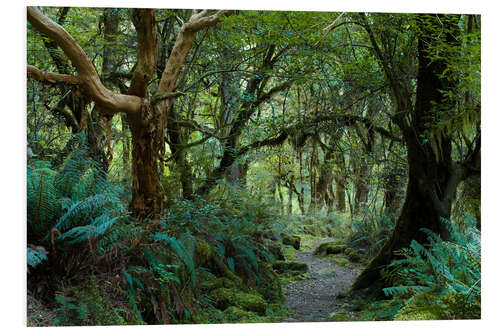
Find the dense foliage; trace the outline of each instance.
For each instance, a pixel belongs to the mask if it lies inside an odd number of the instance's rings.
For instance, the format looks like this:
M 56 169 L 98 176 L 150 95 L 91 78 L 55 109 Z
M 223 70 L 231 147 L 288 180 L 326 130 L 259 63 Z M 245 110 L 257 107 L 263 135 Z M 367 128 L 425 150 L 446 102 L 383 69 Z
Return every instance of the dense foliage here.
M 296 261 L 296 254 L 304 250 L 346 269 L 362 272 L 349 294 L 343 292 L 335 302 L 345 302 L 330 320 L 392 320 L 481 318 L 481 209 L 481 85 L 481 18 L 477 15 L 441 15 L 267 11 L 223 11 L 171 9 L 83 8 L 28 7 L 27 40 L 27 250 L 28 302 L 41 313 L 29 313 L 28 325 L 102 325 L 241 322 L 274 322 L 293 319 L 281 286 L 310 278 L 307 265 Z

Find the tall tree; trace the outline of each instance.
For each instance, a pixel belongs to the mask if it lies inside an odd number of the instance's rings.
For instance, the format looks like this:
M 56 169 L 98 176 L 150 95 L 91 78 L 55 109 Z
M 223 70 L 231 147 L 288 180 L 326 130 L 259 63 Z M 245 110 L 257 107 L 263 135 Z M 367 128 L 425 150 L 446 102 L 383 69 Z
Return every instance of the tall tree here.
M 450 96 L 457 86 L 456 75 L 443 75 L 450 67 L 450 62 L 457 58 L 456 52 L 459 48 L 459 15 L 418 15 L 415 19 L 418 43 L 418 70 L 415 102 L 412 106 L 411 92 L 396 76 L 397 67 L 390 63 L 390 57 L 379 46 L 372 28 L 365 15 L 361 15 L 375 52 L 391 86 L 396 107 L 394 119 L 402 132 L 408 152 L 409 178 L 405 202 L 390 238 L 357 279 L 352 288 L 359 289 L 373 286 L 374 282 L 380 281 L 380 270 L 393 259 L 397 250 L 407 247 L 413 239 L 425 244 L 427 237 L 422 228 L 428 229 L 440 235 L 445 239 L 450 235 L 443 219 L 449 219 L 452 205 L 459 182 L 479 171 L 480 155 L 480 135 L 478 134 L 474 147 L 463 161 L 455 162 L 452 158 L 452 142 L 451 137 L 454 132 L 436 127 L 440 120 L 444 121 L 447 115 L 453 112 L 455 101 Z
M 155 93 L 151 95 L 148 90 L 149 83 L 156 70 L 158 52 L 157 47 L 157 29 L 154 9 L 135 9 L 131 17 L 137 32 L 138 45 L 136 65 L 127 94 L 116 93 L 106 88 L 101 81 L 93 64 L 83 49 L 69 33 L 61 26 L 47 17 L 37 7 L 27 7 L 28 20 L 36 29 L 45 34 L 57 44 L 71 61 L 78 74 L 76 75 L 43 72 L 34 66 L 28 65 L 28 75 L 42 82 L 70 84 L 86 101 L 93 101 L 106 115 L 111 116 L 118 113 L 126 113 L 132 135 L 132 162 L 133 196 L 130 209 L 137 215 L 144 215 L 154 212 L 158 212 L 166 205 L 166 198 L 161 194 L 158 170 L 158 160 L 160 152 L 164 146 L 164 131 L 166 119 L 173 104 L 178 77 L 198 31 L 218 23 L 221 18 L 233 12 L 225 10 L 194 10 L 192 15 L 181 27 Z

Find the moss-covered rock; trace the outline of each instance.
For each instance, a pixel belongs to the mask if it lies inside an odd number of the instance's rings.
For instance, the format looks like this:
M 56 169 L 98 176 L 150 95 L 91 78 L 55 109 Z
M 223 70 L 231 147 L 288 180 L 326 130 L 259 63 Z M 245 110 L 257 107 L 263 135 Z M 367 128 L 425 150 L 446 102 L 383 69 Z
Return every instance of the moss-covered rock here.
M 260 315 L 265 315 L 267 306 L 267 304 L 263 298 L 259 295 L 247 293 L 239 293 L 235 295 L 235 303 L 239 306 L 250 311 L 258 313 Z
M 214 290 L 210 293 L 210 297 L 214 300 L 216 307 L 222 310 L 224 310 L 231 306 L 236 306 L 244 309 L 250 311 L 255 312 L 261 315 L 265 314 L 267 305 L 263 298 L 259 295 L 248 293 L 241 292 L 240 290 L 233 288 L 219 288 Z
M 296 235 L 281 234 L 282 239 L 282 243 L 285 245 L 289 245 L 292 246 L 297 250 L 301 249 L 300 248 L 300 237 Z
M 223 311 L 223 312 L 228 322 L 237 322 L 239 323 L 244 322 L 252 322 L 257 320 L 257 315 L 253 312 L 246 311 L 242 309 L 235 306 L 230 306 Z
M 314 236 L 320 236 L 321 234 L 321 233 L 316 226 L 312 225 L 303 225 L 303 229 L 302 227 L 304 233 Z
M 347 246 L 343 244 L 338 244 L 340 243 L 333 241 L 335 242 L 330 242 L 324 243 L 320 245 L 314 250 L 313 254 L 316 255 L 325 255 L 343 253 Z
M 295 250 L 292 246 L 286 245 L 287 246 L 283 246 L 283 248 L 282 248 L 285 259 L 281 259 L 284 260 L 293 261 L 295 258 L 295 254 L 297 250 Z
M 199 279 L 198 285 L 200 289 L 207 291 L 220 288 L 234 288 L 237 286 L 235 282 L 229 278 L 223 277 L 219 278 L 209 272 L 204 271 L 203 273 L 198 273 Z
M 327 256 L 326 259 L 340 266 L 349 267 L 353 267 L 354 265 L 342 254 L 333 254 Z
M 348 257 L 351 262 L 359 262 L 361 258 L 361 257 L 358 252 L 354 249 L 350 248 L 346 248 L 344 251 L 344 254 Z
M 290 271 L 302 272 L 306 272 L 308 271 L 308 267 L 306 263 L 300 262 L 290 261 L 292 262 L 282 261 L 276 261 L 273 265 L 273 269 L 277 271 L 279 273 L 284 273 Z
M 197 273 L 197 287 L 200 289 L 204 290 L 208 290 L 215 289 L 216 282 L 217 278 L 215 275 L 208 271 L 204 270 L 199 270 Z
M 195 247 L 195 263 L 196 267 L 203 266 L 201 267 L 206 267 L 210 266 L 210 262 L 213 256 L 213 251 L 211 247 L 207 241 L 201 238 L 196 238 Z
M 275 260 L 285 260 L 285 257 L 283 252 L 282 245 L 277 241 L 267 240 L 266 238 L 265 243 L 265 245 L 270 254 L 274 257 Z
M 275 272 L 270 264 L 262 263 L 259 266 L 258 275 L 260 278 L 260 283 L 256 286 L 256 290 L 263 296 L 266 301 L 273 303 L 277 302 L 278 303 L 284 302 L 284 297 L 280 281 L 279 275 Z

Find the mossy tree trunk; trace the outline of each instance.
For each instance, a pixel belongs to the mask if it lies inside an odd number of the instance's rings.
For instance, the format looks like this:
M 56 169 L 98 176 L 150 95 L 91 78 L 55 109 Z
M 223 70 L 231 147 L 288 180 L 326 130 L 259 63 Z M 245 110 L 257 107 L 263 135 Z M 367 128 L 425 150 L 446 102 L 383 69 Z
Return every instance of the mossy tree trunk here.
M 449 232 L 442 219 L 449 219 L 458 184 L 466 175 L 463 168 L 451 159 L 452 147 L 451 136 L 447 133 L 441 133 L 441 144 L 438 152 L 431 141 L 424 136 L 432 126 L 432 113 L 434 109 L 444 112 L 450 108 L 450 103 L 445 94 L 457 84 L 448 76 L 441 75 L 448 65 L 445 57 L 430 59 L 438 39 L 451 47 L 457 44 L 455 37 L 458 27 L 458 15 L 439 16 L 423 15 L 418 17 L 420 33 L 418 37 L 418 66 L 417 93 L 414 107 L 410 109 L 410 124 L 401 118 L 397 123 L 403 134 L 408 152 L 409 178 L 405 202 L 390 239 L 386 242 L 378 254 L 368 265 L 352 286 L 353 290 L 372 287 L 381 282 L 380 270 L 395 258 L 395 251 L 409 246 L 412 239 L 425 244 L 428 236 L 420 229 L 425 228 L 438 234 L 444 239 L 449 238 Z M 470 158 L 477 161 L 479 149 Z M 405 101 L 399 100 L 400 104 L 409 103 L 411 99 Z M 443 29 L 443 37 L 438 36 Z M 386 67 L 386 74 L 390 73 Z

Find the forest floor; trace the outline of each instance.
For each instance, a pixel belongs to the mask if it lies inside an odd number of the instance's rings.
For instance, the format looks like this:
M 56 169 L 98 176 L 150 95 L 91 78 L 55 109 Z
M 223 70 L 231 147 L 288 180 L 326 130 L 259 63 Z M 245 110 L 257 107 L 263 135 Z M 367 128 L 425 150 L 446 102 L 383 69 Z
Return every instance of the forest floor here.
M 363 266 L 349 267 L 344 267 L 320 258 L 320 257 L 313 255 L 314 250 L 323 243 L 336 240 L 333 238 L 325 238 L 315 243 L 312 247 L 310 251 L 296 253 L 295 260 L 306 263 L 309 266 L 310 278 L 283 286 L 283 288 L 289 308 L 293 310 L 295 314 L 294 318 L 289 318 L 285 321 L 308 322 L 329 321 L 329 314 L 339 309 L 341 304 L 335 300 L 339 294 L 348 290 L 356 278 L 361 272 Z

